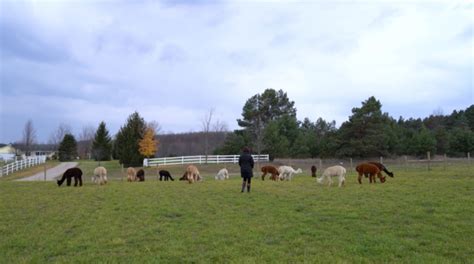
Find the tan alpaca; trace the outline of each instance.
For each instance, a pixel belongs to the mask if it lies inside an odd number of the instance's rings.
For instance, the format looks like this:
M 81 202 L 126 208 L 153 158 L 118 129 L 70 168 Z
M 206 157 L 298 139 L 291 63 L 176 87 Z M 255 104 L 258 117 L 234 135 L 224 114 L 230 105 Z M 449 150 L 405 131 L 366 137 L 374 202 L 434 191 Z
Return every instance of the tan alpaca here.
M 201 179 L 201 177 L 199 171 L 196 166 L 192 165 L 189 165 L 186 170 L 186 177 L 189 183 L 192 183 L 196 181 L 200 181 Z
M 128 169 L 127 167 L 127 180 L 128 182 L 132 182 L 136 181 L 136 172 L 134 168 L 133 167 L 129 167 Z
M 99 185 L 103 185 L 107 183 L 107 170 L 103 167 L 101 166 L 94 169 L 94 177 L 93 175 L 92 180 L 94 183 L 98 183 Z

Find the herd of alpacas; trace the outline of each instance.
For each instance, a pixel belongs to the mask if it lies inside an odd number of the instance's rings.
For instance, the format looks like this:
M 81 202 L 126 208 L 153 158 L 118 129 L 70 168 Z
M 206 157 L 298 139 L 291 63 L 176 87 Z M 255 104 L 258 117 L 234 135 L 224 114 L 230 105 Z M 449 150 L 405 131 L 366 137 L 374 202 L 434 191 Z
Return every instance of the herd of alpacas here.
M 381 162 L 365 162 L 357 165 L 355 169 L 358 174 L 357 182 L 361 185 L 363 176 L 369 179 L 369 183 L 376 183 L 376 176 L 382 184 L 386 181 L 386 177 L 381 172 L 383 171 L 389 176 L 393 178 L 394 174 L 388 170 Z M 291 181 L 294 175 L 302 173 L 300 167 L 296 170 L 291 167 L 286 165 L 277 167 L 267 165 L 261 167 L 261 179 L 265 180 L 265 175 L 270 174 L 270 180 L 277 181 Z M 315 180 L 320 184 L 327 182 L 330 187 L 333 182 L 333 178 L 337 179 L 339 188 L 345 185 L 346 169 L 340 165 L 335 165 L 325 169 L 320 177 Z M 68 187 L 69 186 L 74 178 L 74 186 L 82 186 L 82 178 L 83 172 L 78 168 L 70 168 L 65 171 L 61 179 L 57 180 L 58 186 L 61 186 L 65 180 Z M 193 165 L 188 165 L 183 175 L 179 180 L 191 183 L 203 181 L 203 177 L 201 176 L 197 167 Z M 91 181 L 100 185 L 105 185 L 107 182 L 107 170 L 102 165 L 94 169 Z M 128 182 L 145 181 L 145 171 L 142 169 L 136 170 L 132 166 L 126 169 Z M 159 181 L 175 181 L 168 170 L 159 170 Z M 229 179 L 229 173 L 227 168 L 223 168 L 214 176 L 215 180 L 224 180 Z M 312 177 L 316 177 L 317 167 L 313 165 L 310 169 Z

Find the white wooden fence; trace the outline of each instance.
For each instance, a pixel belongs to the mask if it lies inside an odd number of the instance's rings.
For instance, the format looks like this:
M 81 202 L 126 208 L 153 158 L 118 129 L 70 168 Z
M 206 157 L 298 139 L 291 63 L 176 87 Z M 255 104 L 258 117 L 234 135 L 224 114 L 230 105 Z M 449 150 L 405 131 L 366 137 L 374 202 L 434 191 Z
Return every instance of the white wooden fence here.
M 167 165 L 192 164 L 204 164 L 208 163 L 208 164 L 231 163 L 238 163 L 239 157 L 241 155 L 208 155 L 206 160 L 206 155 L 199 155 L 197 156 L 191 156 L 171 157 L 144 159 L 143 164 L 144 167 L 156 166 Z M 269 162 L 269 154 L 264 154 L 262 155 L 252 155 L 255 162 L 259 161 L 260 162 Z
M 2 177 L 5 175 L 7 175 L 20 170 L 33 166 L 47 162 L 46 161 L 46 156 L 36 156 L 34 157 L 30 157 L 10 163 L 1 167 L 0 172 L 0 177 Z

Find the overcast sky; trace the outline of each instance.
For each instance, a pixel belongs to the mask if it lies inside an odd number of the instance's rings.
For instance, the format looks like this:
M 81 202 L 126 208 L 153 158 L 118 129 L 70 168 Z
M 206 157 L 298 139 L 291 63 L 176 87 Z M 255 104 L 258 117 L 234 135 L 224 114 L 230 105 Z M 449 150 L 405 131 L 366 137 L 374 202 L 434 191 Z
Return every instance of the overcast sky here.
M 474 52 L 473 39 L 473 2 L 393 1 L 193 1 L 16 1 L 0 0 L 1 59 L 0 63 L 1 107 L 0 142 L 5 143 L 21 140 L 24 126 L 29 118 L 33 121 L 39 142 L 47 142 L 52 132 L 62 123 L 70 125 L 77 136 L 85 125 L 97 127 L 100 121 L 105 121 L 111 134 L 115 134 L 132 112 L 137 111 L 148 121 L 156 121 L 162 125 L 162 132 L 201 131 L 201 119 L 210 108 L 215 108 L 214 118 L 227 123 L 229 129 L 236 129 L 244 104 L 248 98 L 269 88 L 284 90 L 295 104 L 299 121 L 308 116 L 313 122 L 320 116 L 328 121 L 335 120 L 338 126 L 349 118 L 352 107 L 360 107 L 362 101 L 373 95 L 382 102 L 382 110 L 394 117 L 426 117 L 436 111 L 446 114 L 473 105 Z

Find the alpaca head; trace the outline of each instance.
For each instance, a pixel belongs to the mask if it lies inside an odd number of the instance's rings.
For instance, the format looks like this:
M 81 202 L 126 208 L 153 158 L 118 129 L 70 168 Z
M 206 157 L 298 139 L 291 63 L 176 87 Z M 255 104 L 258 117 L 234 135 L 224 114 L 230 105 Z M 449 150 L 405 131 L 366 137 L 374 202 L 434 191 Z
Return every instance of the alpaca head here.
M 391 177 L 393 178 L 394 176 L 395 175 L 391 172 L 386 173 Z
M 321 177 L 316 179 L 319 184 L 321 184 L 323 180 L 323 178 Z
M 381 184 L 382 182 L 383 184 L 386 180 L 386 177 L 384 176 L 380 177 Z
M 299 168 L 294 172 L 297 173 L 302 173 L 302 172 L 301 168 Z
M 59 180 L 57 180 L 57 185 L 60 186 L 61 186 L 62 182 Z

